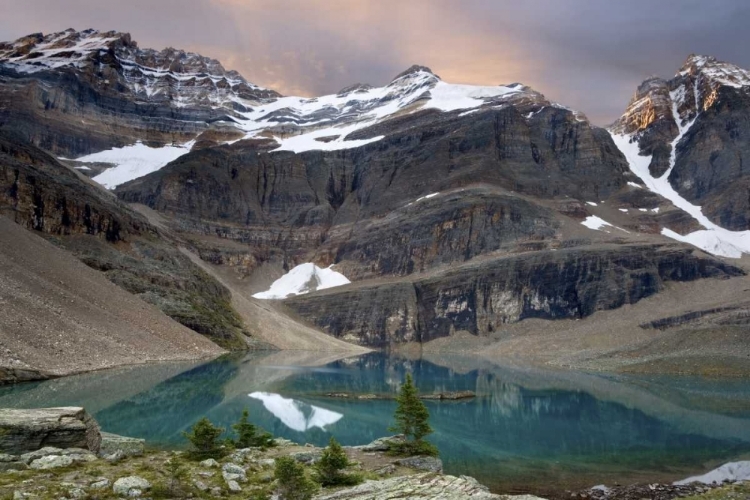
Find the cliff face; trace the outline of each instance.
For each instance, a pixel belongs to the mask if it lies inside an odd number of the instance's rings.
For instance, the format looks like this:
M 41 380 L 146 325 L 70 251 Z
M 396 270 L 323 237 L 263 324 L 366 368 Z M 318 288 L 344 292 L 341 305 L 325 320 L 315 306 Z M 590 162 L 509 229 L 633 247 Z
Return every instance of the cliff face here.
M 522 251 L 545 246 L 558 236 L 558 223 L 550 208 L 536 201 L 565 196 L 577 199 L 605 199 L 628 182 L 627 165 L 604 130 L 593 128 L 564 109 L 546 108 L 528 119 L 512 107 L 464 115 L 449 112 L 427 120 L 420 113 L 410 117 L 411 125 L 372 144 L 342 151 L 272 152 L 270 142 L 254 140 L 190 153 L 155 173 L 116 188 L 121 200 L 149 205 L 153 209 L 174 215 L 180 231 L 219 236 L 246 244 L 256 260 L 268 260 L 275 251 L 294 264 L 314 256 L 324 264 L 340 262 L 354 278 L 388 275 L 404 275 L 498 251 Z
M 467 331 L 475 335 L 486 336 L 508 324 L 528 318 L 555 319 L 566 318 L 583 319 L 597 311 L 611 309 L 635 302 L 659 292 L 665 281 L 690 281 L 703 278 L 739 276 L 745 273 L 740 269 L 675 246 L 650 246 L 623 245 L 586 249 L 569 249 L 506 257 L 468 264 L 409 282 L 354 286 L 286 299 L 287 306 L 334 336 L 371 346 L 383 347 L 402 342 L 414 341 L 423 342 L 451 335 L 457 331 Z

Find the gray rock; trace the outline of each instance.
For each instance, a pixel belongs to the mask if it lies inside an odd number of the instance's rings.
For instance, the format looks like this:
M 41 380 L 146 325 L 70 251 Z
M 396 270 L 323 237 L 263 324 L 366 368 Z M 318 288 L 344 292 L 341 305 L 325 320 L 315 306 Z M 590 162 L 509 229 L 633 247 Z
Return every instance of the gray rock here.
M 429 473 L 407 476 L 390 478 L 379 481 L 369 481 L 355 487 L 317 496 L 315 500 L 365 500 L 376 499 L 381 500 L 403 498 L 408 498 L 412 500 L 424 499 L 459 500 L 471 499 L 476 500 L 505 500 L 509 498 L 487 492 L 486 488 L 474 481 L 466 478 Z M 537 500 L 536 497 L 528 496 L 524 500 Z
M 201 461 L 200 464 L 202 467 L 211 468 L 219 467 L 219 462 L 214 459 L 208 459 Z
M 138 476 L 130 476 L 117 479 L 113 486 L 113 492 L 118 495 L 123 496 L 140 496 L 143 491 L 148 491 L 151 487 L 150 482 L 143 478 Z
M 11 471 L 19 471 L 28 469 L 28 465 L 24 462 L 20 461 L 16 461 L 14 462 L 0 462 L 0 472 Z
M 145 447 L 145 439 L 127 437 L 109 433 L 101 432 L 101 441 L 99 453 L 102 456 L 109 455 L 120 452 L 123 457 L 138 456 L 143 455 Z
M 31 469 L 40 470 L 44 470 L 58 468 L 68 466 L 73 464 L 74 460 L 69 456 L 50 455 L 32 461 L 29 466 Z
M 321 458 L 322 454 L 322 449 L 314 449 L 316 450 L 304 451 L 292 453 L 289 456 L 293 458 L 297 461 L 304 464 L 312 464 L 316 462 Z
M 87 494 L 83 489 L 79 488 L 74 488 L 70 490 L 69 490 L 68 494 L 71 498 L 78 499 L 86 498 Z
M 243 476 L 245 475 L 245 469 L 236 464 L 230 463 L 229 463 L 222 465 L 221 470 L 230 474 L 239 474 Z
M 405 442 L 405 437 L 402 435 L 394 435 L 394 436 L 379 438 L 368 444 L 359 446 L 351 447 L 364 452 L 382 452 L 390 450 L 390 445 L 395 444 L 401 444 Z
M 227 488 L 232 492 L 240 492 L 243 490 L 242 489 L 239 484 L 235 481 L 233 480 L 229 480 L 231 481 L 227 481 Z
M 82 448 L 96 453 L 100 450 L 101 436 L 99 427 L 96 421 L 81 407 L 64 407 L 62 408 L 27 409 L 0 409 L 0 452 L 15 454 L 21 454 L 30 452 L 40 449 L 43 445 L 60 448 Z
M 429 472 L 442 473 L 443 469 L 443 465 L 441 459 L 434 457 L 418 456 L 397 460 L 395 463 L 399 465 L 415 469 Z
M 228 483 L 232 481 L 240 481 L 245 482 L 246 478 L 244 474 L 243 475 L 234 473 L 222 472 L 222 476 L 225 482 Z
M 109 479 L 105 478 L 98 478 L 96 481 L 92 482 L 89 486 L 89 488 L 94 489 L 105 489 L 109 487 L 111 483 Z
M 205 492 L 209 490 L 209 487 L 203 482 L 199 480 L 194 480 L 193 483 L 196 488 L 197 489 L 202 492 Z
M 388 464 L 388 465 L 382 467 L 374 471 L 375 474 L 382 476 L 387 476 L 393 474 L 396 470 L 396 466 L 392 464 Z
M 99 455 L 105 460 L 109 462 L 114 463 L 118 462 L 125 458 L 126 456 L 124 452 L 120 450 L 117 450 L 113 452 L 114 453 Z
M 210 489 L 210 494 L 214 497 L 218 497 L 222 496 L 222 491 L 220 487 L 214 487 Z
M 3 453 L 0 453 L 0 463 L 7 462 L 15 462 L 20 460 L 20 457 L 16 455 L 7 454 Z

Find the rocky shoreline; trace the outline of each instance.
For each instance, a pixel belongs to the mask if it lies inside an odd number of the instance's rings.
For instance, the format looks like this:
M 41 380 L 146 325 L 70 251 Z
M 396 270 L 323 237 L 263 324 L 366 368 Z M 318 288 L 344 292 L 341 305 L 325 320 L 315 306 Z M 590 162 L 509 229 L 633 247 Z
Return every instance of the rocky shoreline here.
M 309 470 L 321 457 L 324 449 L 308 444 L 302 445 L 283 439 L 275 439 L 276 446 L 268 449 L 248 448 L 233 450 L 222 459 L 188 460 L 185 451 L 148 450 L 144 440 L 101 432 L 97 423 L 83 408 L 49 408 L 36 410 L 0 410 L 0 498 L 17 500 L 58 499 L 156 498 L 277 498 L 274 474 L 275 458 L 290 457 Z M 401 436 L 379 438 L 368 445 L 344 447 L 351 464 L 350 468 L 363 476 L 366 482 L 353 487 L 330 487 L 320 489 L 313 498 L 318 500 L 433 499 L 456 500 L 468 498 L 483 500 L 537 500 L 533 495 L 497 495 L 471 477 L 444 475 L 441 459 L 432 457 L 396 457 L 388 453 L 391 444 L 400 442 Z M 620 500 L 692 498 L 748 498 L 750 487 L 739 483 L 693 484 L 655 484 L 606 487 L 602 485 L 590 489 L 547 496 L 552 499 Z

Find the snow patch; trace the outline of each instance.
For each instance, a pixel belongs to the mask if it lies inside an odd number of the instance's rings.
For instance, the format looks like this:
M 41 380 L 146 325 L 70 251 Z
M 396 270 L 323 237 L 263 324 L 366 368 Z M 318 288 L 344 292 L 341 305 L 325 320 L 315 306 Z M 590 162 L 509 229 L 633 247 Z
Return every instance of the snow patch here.
M 750 480 L 750 461 L 739 461 L 725 464 L 703 475 L 690 477 L 673 483 L 675 485 L 684 485 L 696 482 L 706 484 L 711 484 L 715 483 L 719 484 L 726 480 L 729 481 L 745 481 Z
M 267 291 L 254 294 L 253 297 L 260 299 L 284 299 L 291 295 L 298 295 L 305 294 L 312 291 L 326 289 L 351 283 L 344 275 L 333 270 L 331 265 L 327 268 L 321 268 L 312 263 L 305 263 L 297 266 L 292 269 L 286 274 L 272 283 L 271 287 Z
M 626 233 L 630 233 L 628 231 L 613 225 L 604 220 L 599 217 L 593 215 L 586 218 L 581 224 L 593 230 L 601 230 L 608 233 L 610 232 L 603 228 L 610 227 L 617 229 Z
M 190 151 L 195 141 L 178 146 L 172 145 L 159 148 L 154 148 L 144 145 L 140 141 L 132 145 L 107 150 L 77 158 L 77 162 L 92 163 L 98 162 L 115 164 L 116 166 L 106 170 L 92 179 L 107 188 L 112 189 L 121 184 L 156 171 Z
M 640 185 L 636 183 L 630 181 L 626 183 L 629 185 L 629 186 L 641 189 L 643 186 Z
M 591 206 L 598 206 L 598 204 L 594 202 L 587 201 L 586 204 L 587 204 Z

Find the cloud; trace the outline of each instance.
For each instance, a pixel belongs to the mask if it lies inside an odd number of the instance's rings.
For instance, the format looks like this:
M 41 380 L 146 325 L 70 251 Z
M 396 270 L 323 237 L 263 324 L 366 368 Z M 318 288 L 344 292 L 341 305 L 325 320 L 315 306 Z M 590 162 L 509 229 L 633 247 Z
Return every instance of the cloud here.
M 693 0 L 635 0 L 616 2 L 593 0 L 539 0 L 511 1 L 489 0 L 371 0 L 131 0 L 127 3 L 101 0 L 0 0 L 0 39 L 14 39 L 27 33 L 58 31 L 69 27 L 129 31 L 142 47 L 175 46 L 220 59 L 227 68 L 236 69 L 252 82 L 288 94 L 319 95 L 336 91 L 355 82 L 382 84 L 413 63 L 429 66 L 445 80 L 458 83 L 491 84 L 521 82 L 536 88 L 553 100 L 585 112 L 595 123 L 606 124 L 619 116 L 638 83 L 650 75 L 671 76 L 690 52 L 706 53 L 750 68 L 750 54 L 746 50 L 750 37 L 746 27 L 750 19 L 750 4 L 744 0 L 716 0 L 712 2 Z

